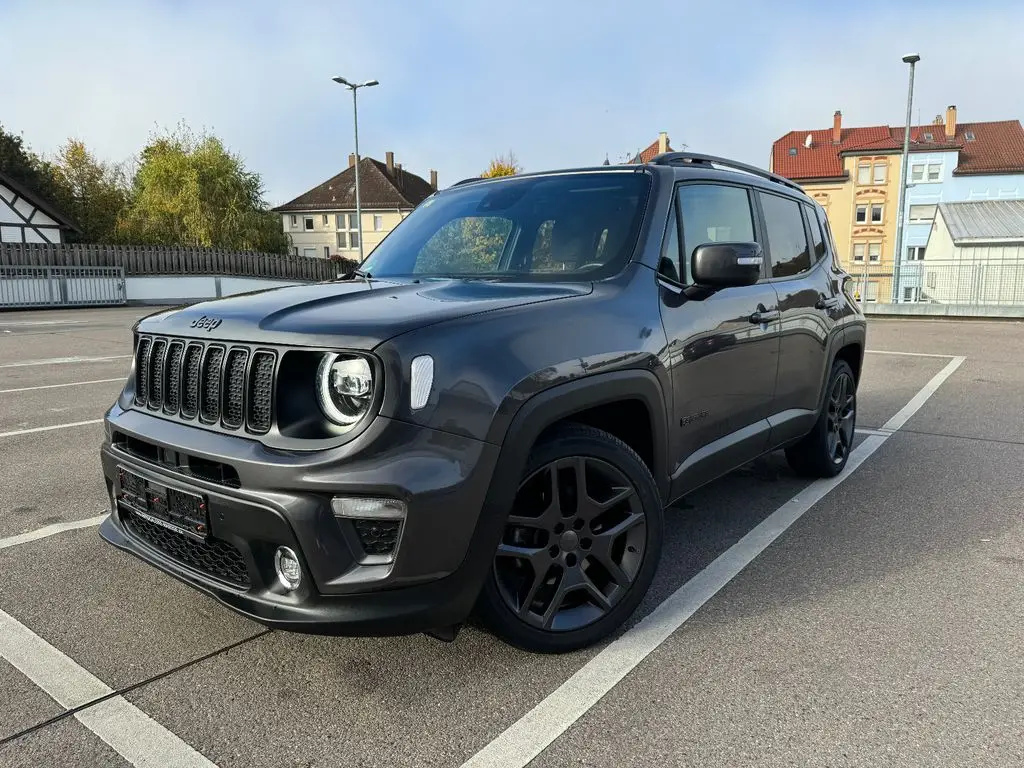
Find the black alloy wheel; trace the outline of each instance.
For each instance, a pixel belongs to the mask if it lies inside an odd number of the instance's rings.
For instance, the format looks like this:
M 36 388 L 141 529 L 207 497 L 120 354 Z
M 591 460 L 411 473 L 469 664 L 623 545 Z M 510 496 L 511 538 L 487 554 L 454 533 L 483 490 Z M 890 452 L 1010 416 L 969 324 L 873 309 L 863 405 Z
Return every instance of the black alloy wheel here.
M 828 454 L 835 465 L 844 465 L 853 444 L 855 413 L 855 386 L 852 376 L 843 370 L 834 378 L 827 405 L 828 421 Z
M 856 422 L 856 399 L 857 381 L 849 364 L 843 360 L 836 360 L 831 369 L 825 387 L 824 401 L 818 418 L 812 430 L 796 444 L 786 449 L 787 460 L 794 471 L 803 476 L 825 478 L 837 476 L 845 467 L 853 446 Z
M 561 652 L 588 645 L 613 632 L 634 610 L 651 583 L 660 553 L 662 530 L 661 501 L 649 469 L 628 446 L 606 432 L 579 425 L 567 425 L 534 452 L 517 492 L 493 560 L 492 572 L 482 596 L 491 625 L 506 639 L 529 650 Z

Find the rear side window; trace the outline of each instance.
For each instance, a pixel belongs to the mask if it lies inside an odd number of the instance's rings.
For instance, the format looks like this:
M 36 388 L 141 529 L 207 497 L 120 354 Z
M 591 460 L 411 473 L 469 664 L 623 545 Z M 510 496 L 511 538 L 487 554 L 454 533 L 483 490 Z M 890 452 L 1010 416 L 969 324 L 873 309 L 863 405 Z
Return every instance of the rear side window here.
M 811 235 L 812 255 L 812 263 L 816 263 L 825 257 L 825 245 L 824 236 L 819 222 L 813 209 L 809 206 L 803 206 Z
M 799 202 L 769 193 L 759 192 L 763 212 L 772 268 L 772 277 L 788 277 L 810 269 L 811 265 L 810 253 Z
M 679 188 L 678 195 L 682 220 L 683 254 L 684 269 L 688 278 L 693 251 L 700 245 L 718 242 L 751 242 L 755 240 L 751 207 L 747 190 L 740 187 L 701 183 L 684 185 Z

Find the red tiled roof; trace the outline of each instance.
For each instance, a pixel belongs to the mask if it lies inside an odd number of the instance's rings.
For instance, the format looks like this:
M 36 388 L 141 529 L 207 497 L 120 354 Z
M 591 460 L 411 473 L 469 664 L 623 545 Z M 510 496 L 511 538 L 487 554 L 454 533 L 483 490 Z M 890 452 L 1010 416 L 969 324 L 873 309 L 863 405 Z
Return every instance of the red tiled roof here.
M 659 142 L 657 139 L 637 155 L 632 158 L 627 162 L 630 164 L 644 164 L 650 162 L 653 158 L 659 154 Z M 666 151 L 674 151 L 668 143 Z
M 818 180 L 845 176 L 841 153 L 874 152 L 885 153 L 902 150 L 903 129 L 886 126 L 843 128 L 839 144 L 832 144 L 832 130 L 792 131 L 772 144 L 773 172 L 794 180 Z M 954 138 L 946 139 L 944 125 L 936 124 L 911 127 L 911 152 L 960 150 L 959 161 L 954 174 L 1009 173 L 1024 173 L 1024 128 L 1018 120 L 958 124 Z M 804 143 L 808 134 L 813 138 L 809 149 Z M 925 140 L 924 133 L 932 133 L 932 141 Z M 966 139 L 968 131 L 975 137 L 971 142 Z M 796 149 L 796 155 L 790 154 L 791 147 Z

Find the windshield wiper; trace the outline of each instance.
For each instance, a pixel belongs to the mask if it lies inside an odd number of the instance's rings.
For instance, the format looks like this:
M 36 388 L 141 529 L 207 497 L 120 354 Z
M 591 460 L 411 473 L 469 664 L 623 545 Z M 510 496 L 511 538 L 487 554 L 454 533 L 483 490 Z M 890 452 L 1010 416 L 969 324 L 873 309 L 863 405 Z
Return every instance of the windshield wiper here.
M 371 273 L 364 271 L 360 269 L 356 268 L 351 271 L 345 275 L 340 279 L 345 280 L 349 280 L 353 279 L 357 277 L 365 279 L 369 281 L 372 277 Z

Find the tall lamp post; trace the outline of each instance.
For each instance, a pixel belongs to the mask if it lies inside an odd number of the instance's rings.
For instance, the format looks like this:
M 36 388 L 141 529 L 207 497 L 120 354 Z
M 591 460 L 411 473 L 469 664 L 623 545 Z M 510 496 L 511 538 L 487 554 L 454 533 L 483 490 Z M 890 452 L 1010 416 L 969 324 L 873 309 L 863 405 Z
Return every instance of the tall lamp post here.
M 353 108 L 355 143 L 355 192 L 356 198 L 357 232 L 359 252 L 359 262 L 362 263 L 364 259 L 362 229 L 359 172 L 359 166 L 360 158 L 359 154 L 358 133 L 357 90 L 364 87 L 371 87 L 379 84 L 378 80 L 372 80 L 362 83 L 352 83 L 340 76 L 336 76 L 331 79 L 351 90 L 353 98 Z
M 921 57 L 917 54 L 909 54 L 902 58 L 903 62 L 909 64 L 909 80 L 906 117 L 901 164 L 901 177 L 898 208 L 897 213 L 897 228 L 894 258 L 894 269 L 892 293 L 891 299 L 894 303 L 899 301 L 900 291 L 900 268 L 903 255 L 904 215 L 908 168 L 909 142 L 911 126 L 915 66 Z

